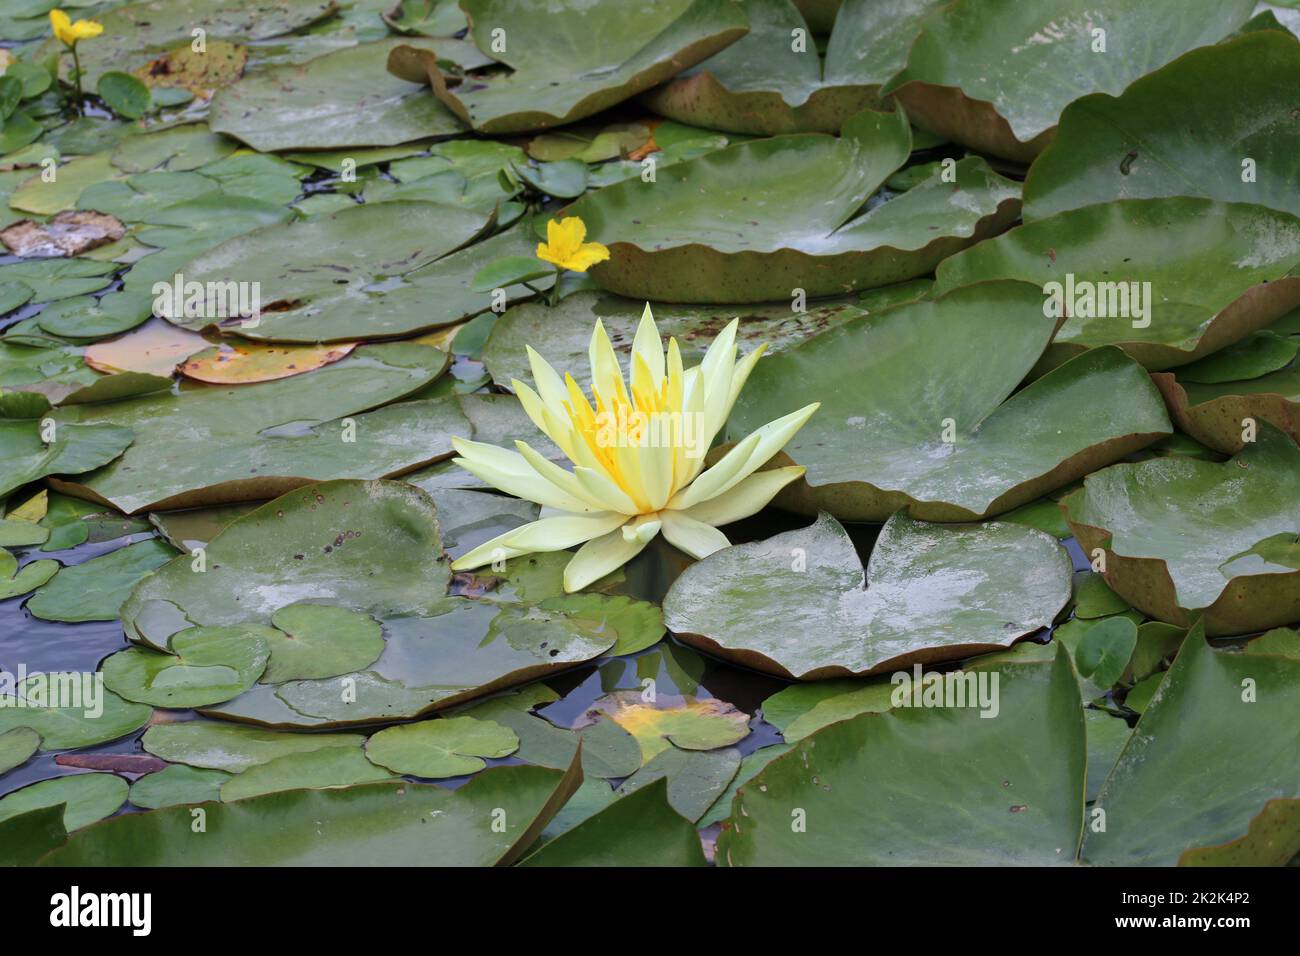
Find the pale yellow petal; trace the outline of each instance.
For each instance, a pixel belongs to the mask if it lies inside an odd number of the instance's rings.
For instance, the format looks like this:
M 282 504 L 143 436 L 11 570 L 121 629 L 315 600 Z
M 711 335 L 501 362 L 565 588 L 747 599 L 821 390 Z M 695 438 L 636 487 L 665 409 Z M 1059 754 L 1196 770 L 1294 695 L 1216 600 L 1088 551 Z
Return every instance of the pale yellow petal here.
M 618 529 L 598 538 L 591 540 L 584 544 L 566 566 L 563 579 L 565 592 L 574 592 L 596 581 L 620 567 L 641 552 L 648 542 L 635 537 L 629 542 Z
M 763 437 L 756 431 L 734 446 L 718 461 L 699 475 L 686 487 L 673 496 L 667 506 L 674 509 L 683 510 L 715 496 L 736 480 L 742 480 L 745 475 L 739 475 Z
M 573 473 L 548 460 L 525 442 L 516 439 L 515 444 L 520 454 L 539 477 L 574 498 L 582 501 L 591 509 L 598 511 L 617 510 L 612 504 L 593 495 L 579 481 Z
M 570 494 L 540 477 L 520 454 L 496 446 L 460 438 L 453 438 L 453 445 L 460 456 L 452 461 L 496 488 L 509 494 L 547 506 L 558 508 L 567 512 L 588 512 L 596 510 L 585 501 Z
M 661 515 L 663 535 L 667 541 L 694 558 L 701 559 L 730 544 L 725 535 L 714 527 L 677 511 L 663 511 Z
M 755 473 L 735 485 L 724 495 L 710 499 L 681 512 L 668 510 L 661 513 L 665 516 L 680 514 L 714 526 L 720 526 L 752 516 L 764 508 L 782 488 L 801 477 L 806 472 L 802 466 L 788 466 Z
M 665 375 L 665 367 L 664 348 L 652 312 L 650 305 L 647 301 L 633 341 L 632 354 L 641 358 L 647 369 L 656 389 Z

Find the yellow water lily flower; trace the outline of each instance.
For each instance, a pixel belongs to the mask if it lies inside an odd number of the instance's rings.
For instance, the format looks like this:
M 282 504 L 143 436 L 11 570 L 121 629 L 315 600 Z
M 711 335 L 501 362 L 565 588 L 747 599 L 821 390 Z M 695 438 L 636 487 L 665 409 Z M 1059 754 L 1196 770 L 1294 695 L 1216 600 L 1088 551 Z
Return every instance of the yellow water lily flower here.
M 570 374 L 561 376 L 530 346 L 528 356 L 537 391 L 516 379 L 511 383 L 530 419 L 574 464 L 572 472 L 545 458 L 525 442 L 515 441 L 517 451 L 456 437 L 457 464 L 500 490 L 542 505 L 541 518 L 483 543 L 452 563 L 453 570 L 467 570 L 529 553 L 555 551 L 582 545 L 564 571 L 564 589 L 570 593 L 594 582 L 634 557 L 659 533 L 687 554 L 700 559 L 730 544 L 718 526 L 750 516 L 768 504 L 781 488 L 803 475 L 805 468 L 793 466 L 758 472 L 820 406 L 813 403 L 762 427 L 738 443 L 710 468 L 704 458 L 765 347 L 761 346 L 737 362 L 737 320 L 732 320 L 710 346 L 700 366 L 684 370 L 677 340 L 670 339 L 665 352 L 648 303 L 634 338 L 629 379 L 625 380 L 618 358 L 601 322 L 597 321 L 589 346 L 593 405 Z
M 66 13 L 58 9 L 53 9 L 48 13 L 54 34 L 60 42 L 69 47 L 75 46 L 78 41 L 95 37 L 101 34 L 104 28 L 100 23 L 91 20 L 81 19 L 73 22 Z
M 594 265 L 610 258 L 609 250 L 602 244 L 584 242 L 586 235 L 586 225 L 580 217 L 572 216 L 559 221 L 551 219 L 547 224 L 547 242 L 537 244 L 536 257 L 566 270 L 584 273 Z

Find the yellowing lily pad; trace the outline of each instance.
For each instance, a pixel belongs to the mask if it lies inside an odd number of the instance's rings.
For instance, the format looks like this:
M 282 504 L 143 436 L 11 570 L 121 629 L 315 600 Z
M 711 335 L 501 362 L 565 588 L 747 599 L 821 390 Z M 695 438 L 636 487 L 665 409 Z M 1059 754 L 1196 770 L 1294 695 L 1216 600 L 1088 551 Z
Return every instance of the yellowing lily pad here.
M 343 343 L 327 346 L 287 346 L 223 343 L 192 354 L 179 365 L 179 372 L 187 378 L 214 384 L 237 384 L 270 381 L 304 373 L 339 360 L 352 352 L 358 343 Z
M 1048 534 L 1013 524 L 928 525 L 897 514 L 882 529 L 865 572 L 843 527 L 827 514 L 809 527 L 717 552 L 687 569 L 673 584 L 664 602 L 666 624 L 681 640 L 742 665 L 801 680 L 880 673 L 1002 649 L 1050 625 L 1071 596 L 1070 561 L 1061 546 Z
M 366 756 L 371 761 L 398 773 L 432 779 L 445 778 L 475 773 L 487 766 L 482 758 L 504 758 L 519 748 L 519 740 L 513 731 L 492 721 L 462 716 L 422 721 L 381 730 L 369 738 L 366 745 Z
M 749 735 L 748 716 L 730 703 L 713 698 L 679 697 L 659 695 L 650 701 L 645 700 L 642 691 L 631 690 L 612 693 L 598 699 L 584 713 L 574 727 L 585 727 L 602 720 L 613 721 L 637 739 L 641 749 L 643 761 L 647 762 L 674 746 L 684 750 L 713 750 L 733 745 Z

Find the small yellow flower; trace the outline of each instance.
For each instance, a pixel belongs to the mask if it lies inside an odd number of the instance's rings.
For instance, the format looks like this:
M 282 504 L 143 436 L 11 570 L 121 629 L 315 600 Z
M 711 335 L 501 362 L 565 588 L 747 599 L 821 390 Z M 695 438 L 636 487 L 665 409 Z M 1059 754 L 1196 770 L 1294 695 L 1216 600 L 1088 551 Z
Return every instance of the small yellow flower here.
M 100 23 L 94 21 L 82 19 L 73 22 L 67 14 L 58 9 L 52 9 L 49 14 L 50 20 L 54 33 L 58 40 L 68 47 L 74 47 L 78 41 L 95 37 L 101 34 L 104 28 Z
M 531 421 L 574 462 L 574 471 L 566 470 L 519 440 L 515 450 L 454 437 L 455 463 L 498 489 L 542 505 L 541 519 L 509 531 L 471 550 L 452 564 L 453 570 L 471 570 L 499 559 L 582 546 L 565 567 L 563 588 L 571 593 L 599 579 L 637 555 L 658 533 L 689 555 L 700 559 L 730 543 L 718 527 L 752 515 L 768 504 L 781 488 L 804 475 L 803 467 L 791 466 L 759 471 L 818 409 L 814 403 L 759 428 L 707 469 L 704 454 L 725 422 L 745 382 L 764 350 L 761 346 L 737 362 L 736 319 L 711 344 L 700 366 L 684 369 L 677 340 L 669 339 L 666 354 L 648 304 L 633 342 L 629 376 L 626 380 L 611 341 L 598 320 L 589 347 L 594 407 L 571 376 L 562 377 L 532 348 L 527 349 L 536 390 L 517 380 L 511 383 Z
M 571 271 L 584 273 L 594 265 L 610 258 L 609 250 L 600 243 L 585 243 L 586 227 L 581 218 L 574 216 L 560 221 L 552 220 L 547 223 L 547 242 L 538 244 L 536 254 L 539 259 Z

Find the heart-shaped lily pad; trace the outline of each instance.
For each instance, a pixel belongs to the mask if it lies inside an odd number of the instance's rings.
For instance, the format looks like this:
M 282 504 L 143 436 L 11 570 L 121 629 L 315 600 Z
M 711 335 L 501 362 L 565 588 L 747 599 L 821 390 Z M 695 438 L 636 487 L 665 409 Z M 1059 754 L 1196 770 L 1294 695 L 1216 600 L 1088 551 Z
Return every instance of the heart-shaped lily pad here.
M 798 346 L 759 362 L 733 410 L 726 435 L 738 437 L 808 401 L 821 401 L 821 409 L 786 446 L 783 454 L 809 469 L 804 482 L 789 486 L 776 502 L 806 513 L 824 509 L 843 519 L 882 521 L 904 505 L 921 520 L 967 520 L 1007 511 L 1147 445 L 1171 431 L 1164 406 L 1143 368 L 1115 348 L 1093 349 L 1011 395 L 1050 341 L 1054 322 L 1043 314 L 1041 290 L 1024 283 L 988 282 L 957 289 L 938 299 L 909 303 L 845 323 Z
M 55 421 L 0 419 L 0 499 L 28 482 L 54 474 L 75 475 L 90 471 L 118 458 L 132 442 L 133 434 L 130 428 L 106 424 L 84 425 L 59 423 Z
M 519 748 L 520 741 L 513 731 L 492 721 L 463 716 L 422 721 L 381 730 L 370 737 L 366 745 L 366 756 L 372 762 L 401 774 L 433 779 L 452 777 L 476 773 L 487 765 L 482 758 L 498 758 L 508 756 Z
M 269 498 L 313 480 L 341 477 L 375 478 L 403 472 L 451 454 L 450 435 L 466 433 L 466 424 L 456 403 L 448 399 L 389 404 L 436 380 L 448 361 L 447 354 L 427 346 L 397 343 L 358 348 L 349 357 L 308 374 L 252 385 L 190 387 L 110 404 L 65 406 L 52 416 L 61 431 L 86 427 L 75 422 L 114 427 L 114 434 L 135 431 L 136 441 L 119 461 L 75 480 L 60 480 L 60 488 L 128 512 L 207 505 Z M 423 437 L 411 444 L 409 436 L 417 431 Z
M 1040 219 L 1071 208 L 1112 199 L 1191 195 L 1231 202 L 1257 203 L 1300 216 L 1300 131 L 1294 119 L 1295 100 L 1289 93 L 1300 85 L 1300 41 L 1287 32 L 1263 30 L 1187 53 L 1156 71 L 1137 80 L 1119 96 L 1095 94 L 1076 101 L 1064 109 L 1056 139 L 1032 166 L 1024 186 L 1025 221 Z
M 781 136 L 739 144 L 658 171 L 653 182 L 635 177 L 586 195 L 569 208 L 587 223 L 590 237 L 610 248 L 610 259 L 595 266 L 590 275 L 606 289 L 634 298 L 707 303 L 788 301 L 800 289 L 808 296 L 834 295 L 910 279 L 929 272 L 944 258 L 1010 224 L 1018 212 L 1018 188 L 975 157 L 963 160 L 952 167 L 953 182 L 938 176 L 856 217 L 866 200 L 907 157 L 910 150 L 910 130 L 904 114 L 864 111 L 846 122 L 841 138 L 817 134 Z
M 1086 755 L 1084 720 L 1075 678 L 1065 653 L 1058 653 L 1053 664 L 1004 664 L 991 673 L 966 675 L 997 679 L 999 709 L 997 719 L 984 719 L 974 706 L 905 707 L 835 723 L 796 744 L 792 751 L 774 760 L 736 794 L 730 825 L 718 839 L 718 862 L 730 865 L 909 865 L 923 862 L 974 865 L 1058 865 L 1072 863 L 1081 837 Z
M 271 655 L 262 682 L 272 684 L 301 679 L 328 678 L 367 667 L 379 657 L 384 647 L 382 628 L 373 618 L 345 608 L 313 603 L 300 603 L 281 608 L 270 619 L 275 629 L 264 635 Z
M 1031 4 L 1015 0 L 959 0 L 928 19 L 910 51 L 906 65 L 884 88 L 902 102 L 919 126 L 986 153 L 1026 162 L 1034 158 L 1050 140 L 1062 110 L 1072 101 L 1092 92 L 1118 94 L 1131 82 L 1192 49 L 1217 42 L 1247 21 L 1254 7 L 1252 0 L 1044 0 Z
M 337 213 L 264 228 L 217 246 L 182 267 L 185 283 L 257 283 L 262 315 L 255 321 L 234 317 L 215 321 L 207 307 L 199 317 L 172 314 L 174 303 L 164 301 L 163 316 L 178 325 L 198 331 L 214 324 L 244 326 L 253 337 L 275 341 L 277 328 L 301 332 L 310 327 L 314 341 L 365 339 L 368 326 L 351 319 L 345 332 L 338 328 L 340 314 L 351 316 L 359 311 L 369 316 L 384 311 L 386 290 L 401 286 L 401 277 L 471 241 L 487 227 L 492 214 L 420 201 L 352 207 Z M 372 316 L 377 335 L 386 336 L 420 327 L 418 323 L 396 330 Z M 301 335 L 290 335 L 288 341 L 302 341 Z
M 6 600 L 13 597 L 29 593 L 49 581 L 60 569 L 58 562 L 51 560 L 38 560 L 26 563 L 20 570 L 16 558 L 6 550 L 0 547 L 0 600 Z
M 1096 804 L 1106 826 L 1089 828 L 1081 856 L 1092 864 L 1140 866 L 1171 865 L 1188 849 L 1245 836 L 1254 816 L 1272 799 L 1300 797 L 1294 772 L 1300 740 L 1293 717 L 1300 705 L 1300 661 L 1279 655 L 1247 655 L 1214 650 L 1206 643 L 1204 628 L 1199 622 L 1189 633 L 1177 657 L 1103 787 Z M 1221 781 L 1212 787 L 1203 785 L 1206 780 Z
M 1186 627 L 1202 614 L 1207 634 L 1245 634 L 1300 620 L 1300 562 L 1281 542 L 1300 531 L 1300 447 L 1288 436 L 1265 424 L 1254 442 L 1227 462 L 1219 463 L 1179 457 L 1116 465 L 1087 477 L 1082 488 L 1064 499 L 1067 520 L 1086 553 L 1105 550 L 1105 577 L 1111 588 L 1148 616 Z
M 1092 347 L 1115 343 L 1152 370 L 1182 365 L 1210 354 L 1273 322 L 1300 303 L 1300 218 L 1267 207 L 1177 197 L 1145 200 L 1126 200 L 1075 209 L 1020 227 L 942 262 L 937 272 L 936 294 L 981 280 L 1007 278 L 1036 283 L 1044 290 L 1044 309 L 1065 320 L 1043 359 L 1048 367 Z
M 893 671 L 919 663 L 953 660 L 1003 648 L 1049 625 L 1070 597 L 1070 560 L 1055 539 L 1042 532 L 1014 524 L 929 525 L 899 514 L 883 527 L 865 572 L 842 525 L 826 514 L 809 527 L 720 551 L 690 567 L 674 583 L 664 601 L 666 623 L 676 636 L 702 649 L 751 667 L 802 680 Z
M 189 708 L 223 702 L 243 693 L 255 683 L 265 669 L 270 655 L 267 639 L 274 634 L 272 629 L 257 625 L 242 625 L 231 627 L 195 627 L 180 631 L 170 639 L 168 654 L 144 648 L 131 648 L 112 655 L 102 664 L 105 684 L 119 696 L 160 707 Z
M 389 53 L 398 43 L 407 43 L 465 67 L 479 67 L 491 62 L 470 43 L 454 40 L 385 40 L 357 45 L 318 57 L 300 65 L 286 65 L 260 70 L 217 92 L 213 100 L 210 123 L 214 131 L 234 136 L 258 150 L 323 149 L 395 145 L 421 138 L 454 134 L 465 129 L 461 121 L 438 100 L 429 96 L 426 87 L 389 74 L 385 68 Z
M 206 807 L 206 831 L 194 834 L 190 809 L 184 806 L 119 817 L 75 836 L 44 859 L 48 865 L 219 866 L 295 865 L 308 866 L 353 866 L 508 865 L 521 856 L 578 786 L 582 776 L 575 766 L 569 773 L 533 767 L 494 767 L 457 790 L 402 781 L 333 789 L 288 791 Z
M 750 25 L 750 32 L 737 42 L 643 98 L 656 113 L 685 123 L 734 132 L 767 135 L 802 131 L 837 132 L 844 121 L 859 109 L 877 104 L 880 86 L 904 65 L 909 48 L 925 18 L 944 4 L 939 0 L 904 0 L 883 5 L 876 0 L 847 0 L 840 8 L 822 59 L 804 16 L 789 0 L 742 0 L 740 4 Z
M 498 134 L 537 130 L 570 123 L 599 112 L 655 86 L 712 55 L 744 35 L 747 28 L 743 12 L 728 0 L 659 0 L 639 6 L 632 17 L 625 0 L 464 0 L 462 7 L 471 22 L 470 37 L 482 52 L 512 69 L 506 76 L 495 73 L 462 77 L 444 72 L 436 53 L 414 46 L 398 47 L 389 59 L 389 70 L 409 81 L 430 83 L 436 96 L 466 123 L 479 132 Z

